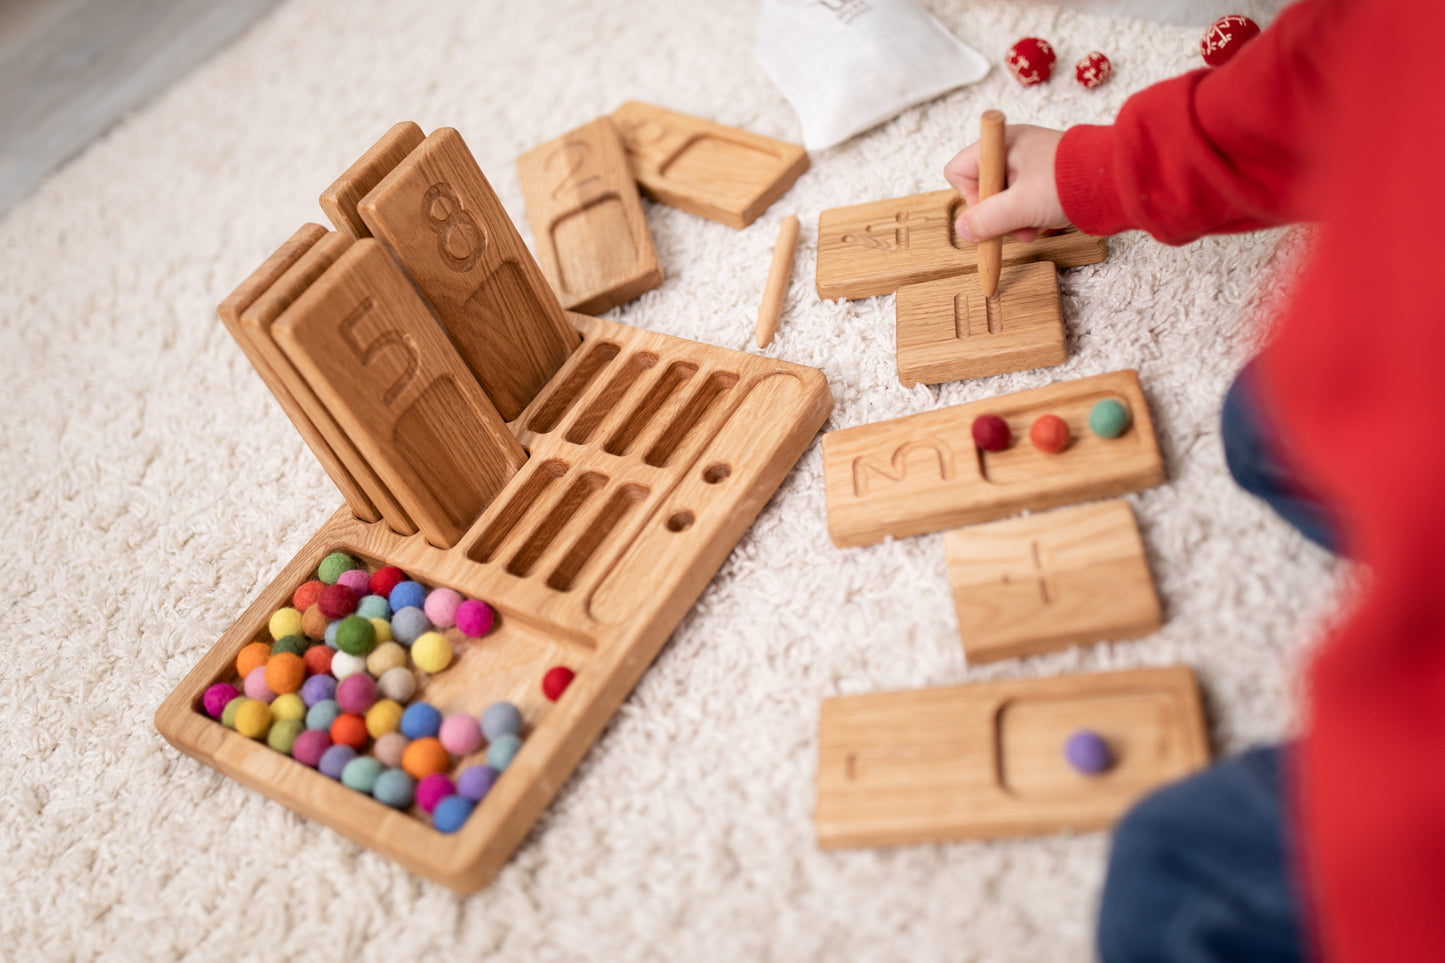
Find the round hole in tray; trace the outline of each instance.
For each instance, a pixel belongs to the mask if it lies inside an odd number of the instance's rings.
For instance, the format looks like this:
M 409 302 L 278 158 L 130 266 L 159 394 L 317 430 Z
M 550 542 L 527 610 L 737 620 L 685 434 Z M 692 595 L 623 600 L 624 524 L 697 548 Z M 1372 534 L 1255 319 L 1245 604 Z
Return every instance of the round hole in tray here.
M 730 476 L 731 472 L 730 464 L 722 463 L 714 463 L 705 469 L 702 476 L 704 481 L 709 484 L 718 484 Z
M 666 526 L 669 531 L 676 532 L 681 532 L 686 530 L 691 527 L 695 520 L 694 516 L 691 512 L 683 511 L 674 514 L 667 519 Z

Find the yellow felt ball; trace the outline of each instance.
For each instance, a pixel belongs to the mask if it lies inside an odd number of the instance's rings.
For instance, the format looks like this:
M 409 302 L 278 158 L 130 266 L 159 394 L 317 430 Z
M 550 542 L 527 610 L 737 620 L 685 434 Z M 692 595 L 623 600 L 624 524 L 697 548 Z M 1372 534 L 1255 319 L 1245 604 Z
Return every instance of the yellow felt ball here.
M 366 658 L 367 671 L 374 677 L 378 679 L 390 669 L 407 665 L 406 649 L 394 642 L 386 642 L 377 646 Z
M 376 635 L 376 641 L 378 645 L 393 641 L 394 638 L 389 620 L 385 618 L 377 617 L 373 617 L 369 619 L 375 629 Z
M 237 710 L 235 718 L 235 730 L 247 738 L 259 739 L 265 737 L 272 723 L 272 712 L 268 703 L 255 699 L 247 699 Z
M 411 648 L 411 656 L 415 666 L 428 673 L 440 672 L 451 663 L 453 654 L 450 643 L 445 636 L 438 632 L 432 631 L 424 633 L 416 639 Z
M 398 731 L 404 709 L 398 702 L 388 699 L 383 699 L 376 702 L 366 713 L 365 720 L 367 731 L 373 739 L 379 739 L 382 735 Z
M 307 712 L 307 707 L 301 696 L 294 692 L 278 696 L 271 704 L 271 711 L 275 720 L 304 720 Z
M 272 615 L 269 621 L 269 629 L 274 640 L 279 640 L 289 635 L 299 635 L 302 631 L 302 615 L 296 608 L 286 607 L 278 610 Z

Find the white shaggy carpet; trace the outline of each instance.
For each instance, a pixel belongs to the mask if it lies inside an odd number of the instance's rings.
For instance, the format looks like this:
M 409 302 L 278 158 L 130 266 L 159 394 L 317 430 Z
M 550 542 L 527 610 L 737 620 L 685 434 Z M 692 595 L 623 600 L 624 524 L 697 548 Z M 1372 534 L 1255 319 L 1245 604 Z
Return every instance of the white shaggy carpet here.
M 819 448 L 813 444 L 501 876 L 482 894 L 459 899 L 180 755 L 153 730 L 155 707 L 341 500 L 215 316 L 217 302 L 305 219 L 320 220 L 315 197 L 371 141 L 398 119 L 459 127 L 517 221 L 524 213 L 512 159 L 522 150 L 635 98 L 795 140 L 800 128 L 751 56 L 753 5 L 683 0 L 386 3 L 381 0 L 292 0 L 166 96 L 110 133 L 0 222 L 0 356 L 5 360 L 0 584 L 10 600 L 0 662 L 0 959 L 174 959 L 839 960 L 1086 961 L 1108 837 L 1098 834 L 829 854 L 816 849 L 810 820 L 818 702 L 829 695 L 1184 661 L 1201 673 L 1217 752 L 1282 736 L 1296 715 L 1293 676 L 1336 591 L 1331 562 L 1231 485 L 1222 462 L 1216 415 L 1230 376 L 1264 335 L 1258 317 L 1289 260 L 1290 234 L 1213 239 L 1171 250 L 1138 235 L 1115 239 L 1107 262 L 1063 274 L 1071 359 L 1060 368 L 909 391 L 894 376 L 893 298 L 821 304 L 813 292 L 816 216 L 827 207 L 939 188 L 943 163 L 972 135 L 982 108 L 1053 126 L 1108 119 L 1132 90 L 1196 65 L 1198 31 L 990 2 L 930 0 L 951 30 L 993 60 L 1025 33 L 1050 37 L 1066 65 L 1095 47 L 1114 58 L 1115 80 L 1089 93 L 1064 75 L 1042 89 L 1021 89 L 1003 70 L 827 153 L 761 221 L 740 232 L 657 205 L 647 210 L 668 281 L 614 316 L 671 334 L 747 350 L 779 217 L 796 212 L 806 225 L 780 335 L 769 352 L 825 371 L 837 400 L 833 429 L 1127 366 L 1140 368 L 1167 459 L 1168 483 L 1133 499 L 1168 616 L 1151 639 L 971 669 L 963 663 L 937 535 L 840 552 L 827 541 Z

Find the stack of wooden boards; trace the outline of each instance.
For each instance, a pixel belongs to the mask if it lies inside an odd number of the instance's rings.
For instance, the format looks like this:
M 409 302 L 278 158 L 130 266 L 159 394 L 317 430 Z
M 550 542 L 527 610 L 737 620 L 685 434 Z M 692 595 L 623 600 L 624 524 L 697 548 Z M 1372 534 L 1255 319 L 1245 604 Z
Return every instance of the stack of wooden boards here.
M 321 196 L 336 231 L 305 224 L 223 303 L 222 318 L 347 500 L 170 695 L 155 717 L 160 731 L 183 751 L 423 875 L 463 892 L 482 887 L 498 872 L 825 420 L 833 403 L 824 377 L 814 369 L 661 335 L 564 310 L 458 133 L 396 125 Z M 506 699 L 523 708 L 528 735 L 522 750 L 459 834 L 449 837 L 223 726 L 200 710 L 205 688 L 228 677 L 240 648 L 265 635 L 267 620 L 333 551 L 345 551 L 372 569 L 393 564 L 417 580 L 489 602 L 499 617 L 491 635 L 462 649 L 446 674 L 424 680 L 420 695 L 447 716 Z M 800 148 L 783 151 L 745 133 L 631 103 L 614 115 L 624 148 L 609 121 L 600 121 L 522 158 L 529 198 L 540 195 L 538 243 L 567 302 L 598 306 L 660 276 L 630 182 L 616 167 L 623 149 L 645 190 L 673 204 L 692 197 L 711 216 L 747 222 L 807 166 Z M 554 663 L 573 667 L 576 677 L 556 704 L 540 699 L 536 680 Z
M 944 548 L 965 655 L 973 663 L 1053 651 L 1071 645 L 1140 637 L 1158 629 L 1161 611 L 1131 508 L 1122 500 L 1097 502 L 1160 484 L 1165 476 L 1146 401 L 1135 371 L 1118 371 L 888 421 L 829 432 L 822 438 L 829 532 L 840 548 L 946 530 Z M 1207 764 L 1209 754 L 1197 684 L 1187 666 L 828 699 L 821 708 L 815 825 L 820 843 L 829 847 L 866 846 L 1106 827 L 1143 792 Z M 997 297 L 982 297 L 976 245 L 957 237 L 952 227 L 963 200 L 948 190 L 822 212 L 819 222 L 818 293 L 827 299 L 897 293 L 898 371 L 904 384 L 953 380 L 1060 363 L 1065 359 L 1055 269 L 1102 260 L 1105 242 L 1069 231 L 1026 243 L 1005 239 Z M 1069 766 L 1061 749 L 1071 733 L 1082 728 L 1101 735 L 1115 764 L 1103 774 L 1084 775 Z M 1052 454 L 1029 444 L 1030 425 L 1046 414 L 1063 419 L 1072 441 Z M 1001 451 L 986 450 L 974 441 L 971 426 L 983 414 L 1002 418 L 1015 442 Z M 1090 413 L 1099 402 L 1115 402 L 1127 416 L 1127 429 L 1115 438 L 1090 431 Z M 1081 502 L 1092 504 L 1014 519 L 1007 517 Z

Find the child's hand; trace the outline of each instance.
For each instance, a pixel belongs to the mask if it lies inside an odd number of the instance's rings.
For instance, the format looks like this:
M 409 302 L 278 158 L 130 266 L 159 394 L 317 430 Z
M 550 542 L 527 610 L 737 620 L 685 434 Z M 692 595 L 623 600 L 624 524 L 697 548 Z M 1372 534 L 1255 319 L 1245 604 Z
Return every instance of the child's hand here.
M 1007 234 L 1026 242 L 1037 238 L 1041 230 L 1067 227 L 1069 222 L 1063 211 L 1055 183 L 1054 159 L 1063 132 L 1030 125 L 1009 125 L 1005 135 L 1007 154 L 1006 189 L 982 202 L 978 200 L 980 143 L 974 142 L 956 155 L 944 168 L 945 179 L 966 199 L 968 205 L 956 221 L 958 236 L 971 240 L 987 239 Z

